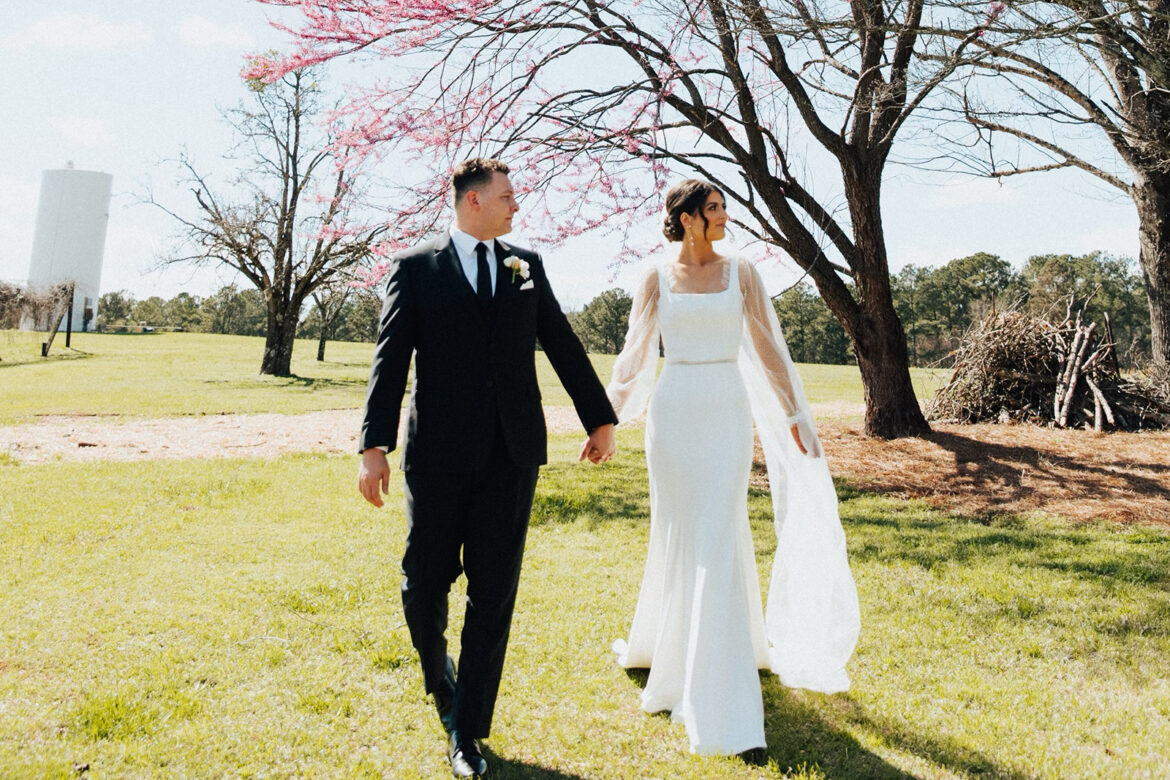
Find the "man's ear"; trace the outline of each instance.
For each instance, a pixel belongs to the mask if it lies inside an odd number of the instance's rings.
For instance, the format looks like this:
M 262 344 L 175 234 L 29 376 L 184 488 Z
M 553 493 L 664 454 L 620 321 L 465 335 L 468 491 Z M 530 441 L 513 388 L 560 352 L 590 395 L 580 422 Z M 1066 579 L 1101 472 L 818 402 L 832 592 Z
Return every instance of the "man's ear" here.
M 479 193 L 473 189 L 464 194 L 464 200 L 466 206 L 473 208 L 477 208 L 481 205 Z

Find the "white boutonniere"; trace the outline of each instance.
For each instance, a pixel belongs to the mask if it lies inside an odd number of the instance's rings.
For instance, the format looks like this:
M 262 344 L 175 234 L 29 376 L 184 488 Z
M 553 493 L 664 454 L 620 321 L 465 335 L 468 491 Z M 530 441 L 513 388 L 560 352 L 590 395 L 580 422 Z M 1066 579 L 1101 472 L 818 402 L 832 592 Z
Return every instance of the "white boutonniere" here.
M 526 280 L 528 279 L 530 274 L 529 269 L 529 263 L 517 257 L 510 257 L 504 260 L 504 265 L 512 270 L 512 281 L 515 282 L 517 275 Z

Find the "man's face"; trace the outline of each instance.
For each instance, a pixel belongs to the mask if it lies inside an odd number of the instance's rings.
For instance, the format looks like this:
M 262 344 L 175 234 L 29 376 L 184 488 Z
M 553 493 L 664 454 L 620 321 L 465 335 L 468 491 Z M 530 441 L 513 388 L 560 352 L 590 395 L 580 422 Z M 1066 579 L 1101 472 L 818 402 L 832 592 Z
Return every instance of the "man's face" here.
M 513 188 L 507 175 L 498 171 L 493 173 L 490 182 L 480 190 L 473 193 L 478 206 L 475 210 L 475 218 L 481 239 L 493 238 L 509 233 L 512 228 L 513 217 L 518 210 Z

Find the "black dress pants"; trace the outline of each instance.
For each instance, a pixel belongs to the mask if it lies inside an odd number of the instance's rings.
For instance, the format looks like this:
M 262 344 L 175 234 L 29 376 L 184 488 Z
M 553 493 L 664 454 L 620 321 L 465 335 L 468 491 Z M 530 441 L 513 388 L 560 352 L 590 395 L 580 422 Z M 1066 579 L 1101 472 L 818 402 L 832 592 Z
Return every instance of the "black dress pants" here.
M 405 475 L 408 533 L 402 565 L 402 593 L 405 616 L 414 647 L 419 653 L 427 693 L 435 691 L 443 679 L 447 654 L 448 597 L 451 585 L 462 571 L 467 577 L 466 607 L 453 710 L 453 726 L 471 738 L 483 738 L 489 734 L 495 700 L 498 693 L 517 590 L 524 546 L 539 467 L 515 465 L 509 454 L 498 426 L 491 457 L 483 469 L 469 473 L 420 473 L 408 471 Z

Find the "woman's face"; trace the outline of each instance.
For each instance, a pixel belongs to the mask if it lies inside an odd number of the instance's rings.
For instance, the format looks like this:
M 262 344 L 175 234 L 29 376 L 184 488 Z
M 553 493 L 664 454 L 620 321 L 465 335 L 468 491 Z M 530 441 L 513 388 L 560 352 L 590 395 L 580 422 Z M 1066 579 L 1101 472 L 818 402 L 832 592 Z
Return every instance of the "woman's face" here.
M 706 230 L 705 240 L 712 242 L 720 240 L 725 237 L 728 216 L 726 211 L 723 197 L 717 192 L 712 192 L 707 198 L 701 210 L 702 217 L 696 214 L 690 217 L 689 224 L 685 226 L 688 230 L 694 230 L 696 239 L 704 236 L 704 226 Z M 706 218 L 706 226 L 705 225 L 702 216 Z

